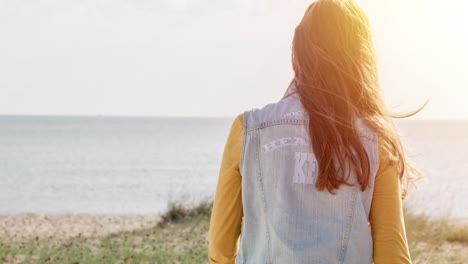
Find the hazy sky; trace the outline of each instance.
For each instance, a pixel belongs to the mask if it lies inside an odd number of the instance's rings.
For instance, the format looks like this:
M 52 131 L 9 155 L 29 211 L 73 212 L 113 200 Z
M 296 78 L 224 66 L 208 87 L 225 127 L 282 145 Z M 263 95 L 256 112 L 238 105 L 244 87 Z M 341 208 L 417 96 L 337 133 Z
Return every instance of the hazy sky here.
M 119 0 L 90 0 L 76 1 L 66 0 L 18 1 L 0 0 L 0 114 L 154 115 L 159 116 L 233 116 L 246 110 L 279 100 L 293 76 L 290 59 L 290 48 L 293 31 L 311 1 L 299 0 Z M 371 20 L 378 56 L 380 81 L 387 104 L 396 112 L 411 110 L 422 104 L 431 96 L 431 103 L 418 117 L 436 119 L 468 119 L 468 5 L 465 1 L 407 0 L 360 0 L 359 2 Z

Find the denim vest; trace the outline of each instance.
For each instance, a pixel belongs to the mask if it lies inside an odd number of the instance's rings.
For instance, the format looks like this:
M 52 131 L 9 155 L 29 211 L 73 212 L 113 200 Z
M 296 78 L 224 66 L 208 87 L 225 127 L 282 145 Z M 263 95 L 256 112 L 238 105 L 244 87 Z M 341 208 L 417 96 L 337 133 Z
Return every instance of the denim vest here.
M 377 136 L 359 120 L 355 121 L 361 129 L 361 137 L 371 164 L 369 187 L 363 193 L 353 176 L 355 186 L 341 185 L 334 195 L 326 191 L 318 191 L 314 186 L 318 171 L 317 161 L 311 147 L 308 132 L 308 114 L 304 110 L 297 93 L 292 93 L 279 101 L 265 106 L 260 109 L 254 108 L 244 112 L 244 133 L 240 166 L 242 178 L 242 190 L 243 212 L 242 229 L 238 253 L 235 262 L 248 264 L 271 263 L 289 264 L 300 263 L 372 263 L 373 246 L 370 228 L 368 220 L 374 186 L 375 175 L 379 165 L 377 142 Z

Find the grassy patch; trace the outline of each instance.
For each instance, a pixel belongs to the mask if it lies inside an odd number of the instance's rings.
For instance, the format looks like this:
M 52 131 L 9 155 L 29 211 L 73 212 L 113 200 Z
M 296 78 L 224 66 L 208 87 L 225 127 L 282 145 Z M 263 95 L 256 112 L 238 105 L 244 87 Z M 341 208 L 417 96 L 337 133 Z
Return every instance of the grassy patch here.
M 34 239 L 24 242 L 0 241 L 0 263 L 104 263 L 191 263 L 207 263 L 208 237 L 209 224 L 212 202 L 203 202 L 194 207 L 187 207 L 178 202 L 173 202 L 166 213 L 162 215 L 162 221 L 153 227 L 129 232 L 122 232 L 104 237 L 78 237 L 64 241 Z M 413 263 L 468 263 L 468 231 L 466 225 L 458 224 L 449 220 L 433 220 L 423 215 L 412 215 L 405 209 L 405 218 L 407 234 Z
M 198 216 L 210 216 L 213 203 L 209 201 L 202 201 L 197 206 L 190 208 L 186 207 L 183 203 L 179 202 L 171 202 L 169 205 L 168 211 L 161 216 L 162 218 L 161 225 L 163 224 L 172 222 L 189 217 Z
M 50 241 L 35 240 L 22 243 L 0 243 L 0 263 L 206 263 L 207 257 L 207 233 L 209 221 L 208 216 L 204 215 L 186 217 L 177 221 L 155 227 L 136 231 L 119 233 L 103 238 L 74 238 L 64 243 L 56 244 Z
M 59 242 L 37 239 L 25 242 L 18 242 L 6 241 L 0 242 L 0 263 L 101 263 L 207 263 L 207 258 L 209 220 L 211 209 L 211 203 L 203 203 L 193 208 L 187 208 L 178 203 L 174 203 L 163 217 L 162 221 L 155 227 L 128 232 L 123 232 L 102 238 L 77 237 L 64 242 Z
M 465 224 L 452 221 L 448 219 L 431 219 L 424 215 L 416 215 L 409 213 L 409 210 L 405 210 L 405 222 L 409 246 L 412 259 L 414 263 L 468 263 L 468 228 Z

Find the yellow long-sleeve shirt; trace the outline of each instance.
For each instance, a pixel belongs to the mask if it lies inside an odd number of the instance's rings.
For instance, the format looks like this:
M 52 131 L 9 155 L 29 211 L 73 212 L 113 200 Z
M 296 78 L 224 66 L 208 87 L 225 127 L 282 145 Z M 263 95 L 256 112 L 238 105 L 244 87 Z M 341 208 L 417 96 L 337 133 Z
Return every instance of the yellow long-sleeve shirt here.
M 218 263 L 227 264 L 234 263 L 239 246 L 239 240 L 243 215 L 241 189 L 242 178 L 240 172 L 240 161 L 243 138 L 243 114 L 239 114 L 232 124 L 230 132 L 225 145 L 216 189 L 211 217 L 209 233 L 209 260 L 211 264 Z M 396 166 L 391 164 L 387 153 L 379 147 L 380 165 L 375 179 L 374 190 L 369 219 L 373 241 L 374 264 L 391 263 L 411 263 L 407 241 L 403 215 L 400 185 L 400 181 Z

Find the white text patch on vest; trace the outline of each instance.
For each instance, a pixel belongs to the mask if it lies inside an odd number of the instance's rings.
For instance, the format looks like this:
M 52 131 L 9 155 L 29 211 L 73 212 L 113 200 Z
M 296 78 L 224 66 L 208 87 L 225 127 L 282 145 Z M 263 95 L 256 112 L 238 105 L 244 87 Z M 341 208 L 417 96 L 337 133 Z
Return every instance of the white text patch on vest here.
M 292 145 L 304 146 L 308 146 L 307 142 L 304 138 L 300 137 L 285 137 L 287 138 L 282 138 L 274 140 L 269 143 L 265 144 L 263 147 L 264 152 L 267 152 L 274 149 L 281 147 Z
M 294 168 L 293 183 L 309 184 L 313 184 L 314 176 L 317 170 L 317 162 L 315 159 L 313 154 L 309 152 L 294 152 L 295 165 Z M 304 170 L 304 166 L 307 162 L 307 168 Z

